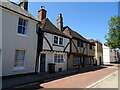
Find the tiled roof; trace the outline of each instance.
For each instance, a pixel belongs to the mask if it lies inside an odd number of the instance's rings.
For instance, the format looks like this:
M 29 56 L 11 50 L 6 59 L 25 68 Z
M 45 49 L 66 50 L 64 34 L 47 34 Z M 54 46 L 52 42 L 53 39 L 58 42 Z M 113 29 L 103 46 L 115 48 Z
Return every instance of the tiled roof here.
M 67 26 L 65 27 L 64 28 L 64 33 L 69 36 L 71 37 L 75 37 L 76 38 L 84 41 L 90 43 L 88 40 L 78 33 L 73 30 Z
M 43 31 L 49 32 L 55 34 L 57 34 L 68 38 L 70 38 L 66 35 L 55 26 L 48 18 L 46 18 L 41 21 L 41 26 L 39 27 L 41 27 Z
M 19 5 L 8 0 L 0 0 L 0 7 L 1 7 L 8 10 L 16 13 L 19 14 L 23 15 L 29 18 L 37 21 L 33 15 L 32 15 L 27 11 L 21 8 Z M 3 3 L 3 1 L 4 1 L 4 2 Z
M 98 43 L 102 44 L 100 41 L 92 39 L 86 39 L 92 43 Z

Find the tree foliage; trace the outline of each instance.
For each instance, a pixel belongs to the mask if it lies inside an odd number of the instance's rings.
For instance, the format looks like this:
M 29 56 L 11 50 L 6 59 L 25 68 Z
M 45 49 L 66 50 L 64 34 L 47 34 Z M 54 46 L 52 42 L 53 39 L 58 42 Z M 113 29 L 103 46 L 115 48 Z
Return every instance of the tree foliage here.
M 111 18 L 108 22 L 109 27 L 109 31 L 107 35 L 105 35 L 105 38 L 107 42 L 105 44 L 109 46 L 111 46 L 109 47 L 116 49 L 114 48 L 119 48 L 120 50 L 120 16 L 113 16 L 115 17 L 111 17 Z

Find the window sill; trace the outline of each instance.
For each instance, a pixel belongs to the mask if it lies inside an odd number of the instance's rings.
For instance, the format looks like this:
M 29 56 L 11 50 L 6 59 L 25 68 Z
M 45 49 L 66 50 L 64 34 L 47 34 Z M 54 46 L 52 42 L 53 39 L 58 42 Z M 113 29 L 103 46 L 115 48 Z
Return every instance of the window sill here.
M 65 63 L 54 63 L 57 64 L 67 64 Z
M 27 70 L 23 67 L 17 67 L 13 68 L 13 71 L 22 71 Z
M 64 46 L 64 45 L 53 44 L 53 46 L 65 47 Z
M 28 38 L 30 36 L 26 35 L 17 33 L 18 36 L 27 37 Z

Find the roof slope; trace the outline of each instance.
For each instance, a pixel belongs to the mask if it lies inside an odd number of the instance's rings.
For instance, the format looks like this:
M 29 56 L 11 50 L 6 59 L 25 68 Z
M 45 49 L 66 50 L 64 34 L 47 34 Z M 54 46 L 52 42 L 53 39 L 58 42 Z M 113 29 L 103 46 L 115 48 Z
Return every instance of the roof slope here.
M 64 29 L 64 33 L 69 36 L 75 38 L 82 40 L 89 43 L 92 43 L 90 42 L 85 38 L 81 35 L 73 30 L 67 26 L 62 29 Z
M 1 7 L 8 10 L 12 11 L 16 13 L 21 14 L 29 18 L 33 19 L 37 21 L 33 15 L 32 15 L 27 11 L 23 9 L 17 4 L 8 0 L 0 0 L 0 7 Z M 3 1 L 4 1 L 4 2 L 3 3 Z
M 94 43 L 98 43 L 102 44 L 100 41 L 92 39 L 87 39 L 89 42 Z
M 55 26 L 48 18 L 43 19 L 41 22 L 41 26 L 39 27 L 43 29 L 41 30 L 48 32 L 56 34 L 69 38 L 67 35 L 66 35 Z

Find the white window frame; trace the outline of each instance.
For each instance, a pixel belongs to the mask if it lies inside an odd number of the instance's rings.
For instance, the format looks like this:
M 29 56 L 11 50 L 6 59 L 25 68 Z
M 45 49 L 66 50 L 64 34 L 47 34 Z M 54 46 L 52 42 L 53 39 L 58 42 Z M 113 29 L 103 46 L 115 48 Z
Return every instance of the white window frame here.
M 28 36 L 28 20 L 22 19 L 24 18 L 19 18 L 18 22 L 18 26 L 17 33 L 18 35 L 27 36 Z M 24 34 L 22 33 L 19 33 L 19 27 L 23 28 L 21 29 L 25 28 Z M 22 25 L 19 24 L 19 21 L 20 19 L 24 21 L 25 21 L 26 25 L 25 23 L 25 27 L 23 23 L 25 22 L 22 22 Z M 23 32 L 23 30 L 21 31 Z
M 26 54 L 26 50 L 24 49 L 17 49 L 16 48 L 15 53 L 14 66 L 14 70 L 12 71 L 21 70 L 25 70 L 25 62 Z M 24 55 L 23 66 L 15 66 L 16 58 L 16 51 L 24 51 Z
M 64 56 L 65 58 L 64 54 L 62 54 L 54 53 L 53 56 L 54 63 L 59 64 L 64 64 L 65 63 L 65 59 Z M 58 62 L 58 55 L 60 55 L 60 59 L 61 59 L 61 54 L 63 57 L 63 62 Z M 57 62 L 55 62 L 55 55 L 57 55 Z M 60 61 L 61 61 L 62 60 L 60 60 Z
M 60 46 L 64 46 L 64 39 L 63 37 L 55 35 L 53 35 L 53 44 L 56 45 Z M 54 37 L 58 37 L 58 43 L 56 43 L 58 44 L 54 43 Z M 60 38 L 62 38 L 63 40 L 63 44 L 60 44 Z

